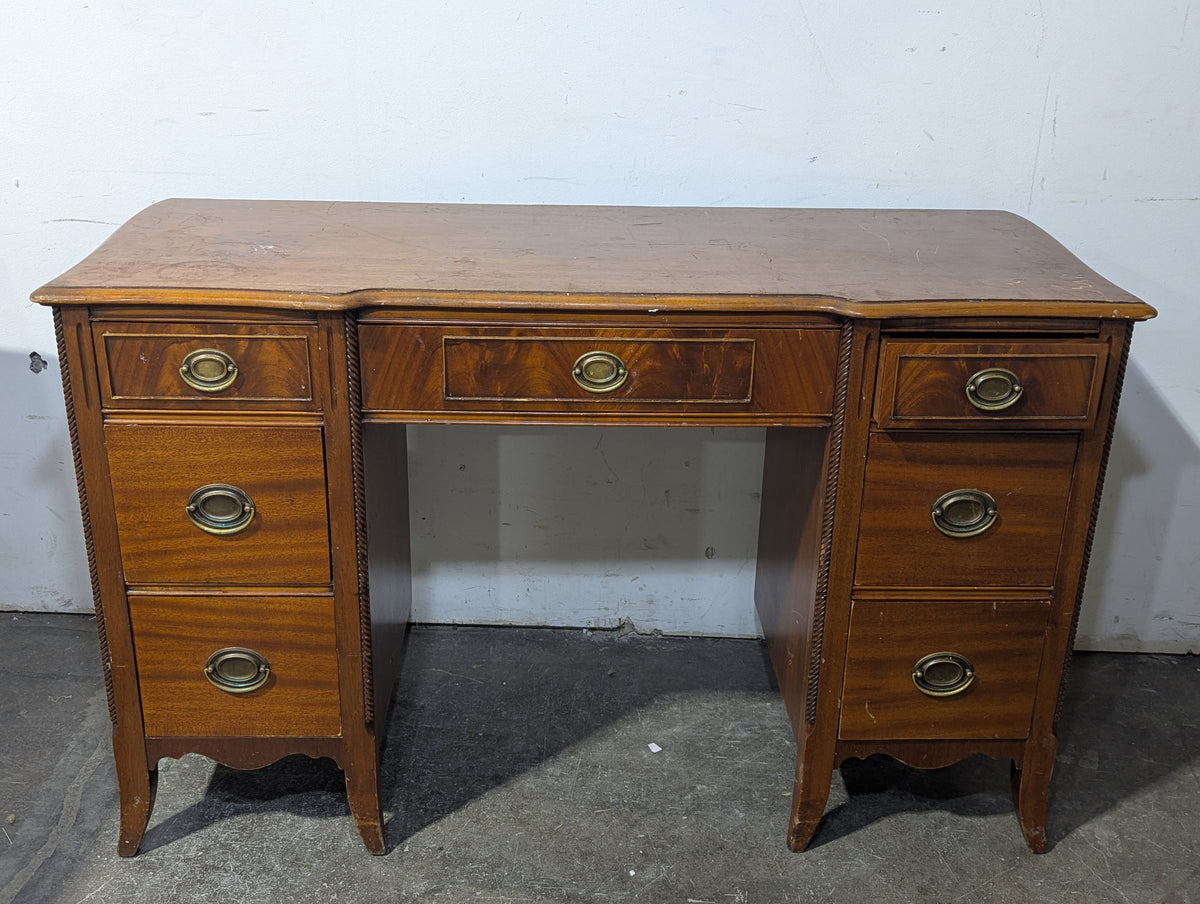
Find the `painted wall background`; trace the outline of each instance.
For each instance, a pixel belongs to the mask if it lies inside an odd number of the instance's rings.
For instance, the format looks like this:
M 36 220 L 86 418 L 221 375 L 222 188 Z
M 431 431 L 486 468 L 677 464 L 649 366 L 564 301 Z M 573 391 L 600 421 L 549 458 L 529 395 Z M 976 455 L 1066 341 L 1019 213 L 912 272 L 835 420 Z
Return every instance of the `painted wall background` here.
M 1008 4 L 769 0 L 739 2 L 488 0 L 441 5 L 369 0 L 352 6 L 256 0 L 7 3 L 0 40 L 0 609 L 86 610 L 90 598 L 49 313 L 27 302 L 29 292 L 77 261 L 138 209 L 169 196 L 675 205 L 983 207 L 1009 209 L 1035 220 L 1101 273 L 1158 306 L 1160 317 L 1137 332 L 1080 631 L 1080 646 L 1116 650 L 1200 651 L 1200 551 L 1193 520 L 1200 507 L 1200 310 L 1200 11 L 1187 0 L 1016 0 Z M 429 428 L 411 430 L 416 618 L 427 621 L 613 625 L 627 619 L 646 631 L 755 634 L 751 601 L 761 435 L 758 431 Z

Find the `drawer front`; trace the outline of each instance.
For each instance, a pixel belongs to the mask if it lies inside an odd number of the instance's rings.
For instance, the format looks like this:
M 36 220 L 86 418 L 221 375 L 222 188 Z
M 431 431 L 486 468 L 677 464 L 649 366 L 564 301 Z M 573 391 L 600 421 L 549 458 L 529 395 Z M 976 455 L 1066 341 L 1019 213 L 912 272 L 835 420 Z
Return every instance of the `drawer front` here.
M 130 610 L 146 734 L 152 736 L 339 736 L 340 720 L 333 600 L 330 596 L 292 597 L 222 595 L 130 595 Z
M 844 739 L 910 739 L 977 738 L 1022 739 L 1028 735 L 1050 609 L 1048 600 L 900 602 L 854 600 L 852 607 L 839 734 Z M 920 690 L 918 680 L 935 695 Z
M 327 584 L 331 579 L 322 433 L 320 426 L 247 427 L 109 424 L 104 427 L 125 578 L 130 583 Z M 253 509 L 245 519 L 237 510 L 240 500 L 235 489 L 249 499 Z M 212 533 L 197 524 L 194 518 L 225 532 Z M 189 503 L 199 508 L 189 515 Z
M 828 418 L 831 412 L 839 333 L 829 329 L 679 330 L 561 329 L 367 323 L 360 324 L 364 408 L 368 414 L 396 413 L 451 420 L 454 414 L 519 411 L 592 416 L 678 414 L 739 418 Z
M 631 339 L 616 337 L 575 339 L 446 337 L 443 342 L 445 384 L 444 395 L 447 400 L 480 401 L 538 401 L 567 402 L 617 393 L 623 402 L 704 402 L 746 404 L 751 400 L 755 345 L 751 339 Z
M 855 583 L 861 586 L 969 586 L 994 585 L 1050 587 L 1054 581 L 1072 480 L 1077 441 L 1073 435 L 972 435 L 879 433 L 870 437 L 862 503 Z M 982 524 L 971 523 L 977 515 Z
M 299 325 L 175 324 L 118 323 L 106 322 L 94 325 L 99 361 L 103 403 L 110 408 L 148 407 L 205 408 L 235 401 L 239 406 L 309 409 L 317 408 L 310 365 L 317 328 Z
M 947 426 L 1001 428 L 1085 429 L 1092 426 L 1098 405 L 1109 347 L 1098 341 L 1067 342 L 1037 341 L 997 343 L 937 342 L 887 338 L 882 345 L 874 420 L 883 428 Z

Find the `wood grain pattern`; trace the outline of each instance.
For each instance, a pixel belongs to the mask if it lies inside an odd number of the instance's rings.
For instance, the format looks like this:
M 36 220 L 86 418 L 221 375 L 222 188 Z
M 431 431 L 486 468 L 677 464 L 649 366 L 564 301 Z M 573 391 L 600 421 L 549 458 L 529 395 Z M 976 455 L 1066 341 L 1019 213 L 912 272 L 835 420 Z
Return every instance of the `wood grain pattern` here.
M 329 535 L 322 431 L 319 426 L 192 426 L 184 424 L 108 424 L 105 431 L 125 579 L 130 583 L 203 583 L 257 585 L 287 583 L 328 584 L 330 580 Z M 185 503 L 196 488 L 215 483 L 231 484 L 244 490 L 256 504 L 256 515 L 247 530 L 231 536 L 213 536 L 198 529 L 186 516 Z
M 1080 428 L 1091 426 L 1097 408 L 1108 350 L 1104 342 L 937 342 L 890 339 L 882 347 L 875 419 L 879 426 L 890 429 L 948 427 L 997 429 Z M 987 368 L 1004 368 L 1019 377 L 1022 396 L 1010 408 L 984 413 L 970 402 L 964 389 L 973 375 Z
M 961 435 L 950 433 L 873 433 L 871 436 L 863 495 L 855 581 L 858 586 L 1051 586 L 1055 579 L 1067 504 L 1070 494 L 1077 442 L 1073 435 Z M 948 537 L 936 529 L 930 514 L 933 504 L 945 493 L 964 488 L 985 491 L 996 500 L 999 516 L 994 526 L 976 537 Z
M 854 601 L 848 640 L 839 737 L 849 739 L 1025 738 L 1028 734 L 1050 610 L 1048 599 L 1023 601 L 963 602 L 944 600 L 925 602 Z M 925 655 L 949 650 L 962 654 L 975 666 L 976 679 L 962 694 L 944 698 L 929 697 L 917 690 L 912 678 L 912 667 Z
M 104 404 L 109 407 L 169 407 L 187 407 L 214 408 L 230 404 L 277 409 L 316 409 L 311 371 L 312 343 L 316 336 L 315 326 L 291 326 L 258 327 L 246 324 L 157 324 L 105 322 L 94 326 Z M 179 369 L 188 353 L 202 349 L 214 349 L 229 355 L 238 366 L 238 376 L 230 386 L 214 393 L 193 389 L 181 377 Z
M 999 211 L 584 207 L 175 199 L 155 204 L 132 219 L 86 260 L 35 293 L 35 300 L 58 305 L 144 299 L 163 305 L 216 301 L 246 307 L 343 309 L 415 302 L 477 307 L 635 310 L 822 311 L 849 316 L 1073 316 L 1144 319 L 1154 310 L 1089 269 L 1047 234 L 1022 218 Z
M 448 420 L 541 413 L 584 422 L 616 417 L 675 422 L 682 414 L 703 422 L 742 423 L 823 422 L 831 416 L 833 373 L 836 365 L 838 332 L 831 329 L 616 329 L 599 327 L 543 328 L 532 321 L 524 325 L 408 325 L 364 323 L 360 328 L 365 413 L 369 419 Z M 630 372 L 624 385 L 610 393 L 594 394 L 575 384 L 570 372 L 579 355 L 599 349 L 621 356 Z
M 265 597 L 228 593 L 220 595 L 130 595 L 130 615 L 134 632 L 146 733 L 154 736 L 291 735 L 339 736 L 341 727 L 338 687 L 338 660 L 333 628 L 334 610 L 332 597 Z M 227 647 L 245 647 L 262 654 L 270 664 L 271 676 L 265 687 L 249 693 L 231 694 L 212 685 L 203 673 L 210 654 Z
M 572 339 L 517 336 L 445 337 L 443 343 L 445 398 L 450 401 L 620 402 L 624 404 L 651 403 L 725 403 L 746 404 L 751 401 L 755 351 L 755 341 L 743 338 L 724 339 L 632 337 L 608 334 Z M 601 395 L 582 386 L 571 376 L 577 360 L 596 351 L 620 360 L 628 373 L 621 385 Z

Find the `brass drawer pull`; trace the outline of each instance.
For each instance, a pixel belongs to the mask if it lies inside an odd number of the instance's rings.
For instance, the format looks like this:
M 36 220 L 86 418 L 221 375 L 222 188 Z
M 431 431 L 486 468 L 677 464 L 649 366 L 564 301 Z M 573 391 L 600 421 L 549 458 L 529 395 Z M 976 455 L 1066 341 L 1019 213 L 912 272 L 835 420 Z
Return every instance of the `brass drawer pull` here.
M 950 697 L 964 692 L 974 681 L 975 673 L 972 663 L 964 655 L 954 652 L 937 652 L 923 657 L 914 665 L 912 673 L 913 682 L 922 693 L 932 697 Z
M 201 392 L 218 392 L 230 386 L 238 376 L 238 368 L 236 362 L 226 353 L 216 349 L 197 349 L 186 355 L 180 368 L 180 375 L 187 385 Z
M 608 393 L 622 386 L 628 377 L 628 371 L 624 362 L 619 356 L 605 351 L 593 351 L 580 356 L 573 365 L 572 375 L 578 385 L 592 393 Z
M 965 391 L 968 401 L 977 408 L 984 411 L 1001 411 L 1014 405 L 1021 397 L 1024 390 L 1018 376 L 1011 371 L 1001 368 L 987 368 L 972 375 L 965 386 Z
M 207 679 L 216 687 L 226 692 L 236 694 L 249 693 L 263 686 L 270 678 L 270 666 L 265 657 L 250 648 L 230 647 L 215 651 L 209 658 L 204 671 Z
M 223 484 L 211 484 L 197 488 L 189 497 L 186 507 L 187 517 L 201 530 L 214 535 L 231 535 L 245 530 L 253 520 L 255 513 L 254 502 L 244 490 L 234 486 Z
M 979 535 L 994 525 L 998 517 L 998 511 L 995 500 L 988 493 L 974 489 L 958 489 L 945 494 L 936 501 L 930 511 L 934 524 L 943 534 L 955 538 L 963 538 Z

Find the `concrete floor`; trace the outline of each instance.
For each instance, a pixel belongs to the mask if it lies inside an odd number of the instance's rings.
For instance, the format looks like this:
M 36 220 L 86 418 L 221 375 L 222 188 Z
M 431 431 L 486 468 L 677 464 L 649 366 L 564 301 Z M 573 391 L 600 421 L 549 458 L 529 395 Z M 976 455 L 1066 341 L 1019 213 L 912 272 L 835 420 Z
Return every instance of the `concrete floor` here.
M 792 904 L 796 902 L 1172 902 L 1200 902 L 1200 658 L 1083 653 L 1077 657 L 1063 723 L 1050 812 L 1051 852 L 1038 857 L 1025 849 L 1008 797 L 1008 764 L 980 758 L 925 774 L 881 758 L 847 764 L 835 777 L 829 810 L 809 852 L 791 855 L 784 845 L 794 748 L 760 643 L 750 641 L 655 638 L 553 630 L 414 628 L 384 760 L 390 854 L 374 858 L 361 847 L 345 804 L 340 772 L 329 763 L 296 756 L 256 772 L 236 772 L 195 756 L 162 763 L 158 798 L 141 854 L 129 861 L 114 856 L 118 808 L 109 745 L 109 725 L 91 619 L 79 616 L 0 614 L 0 903 L 233 902 L 677 902 L 681 904 Z

